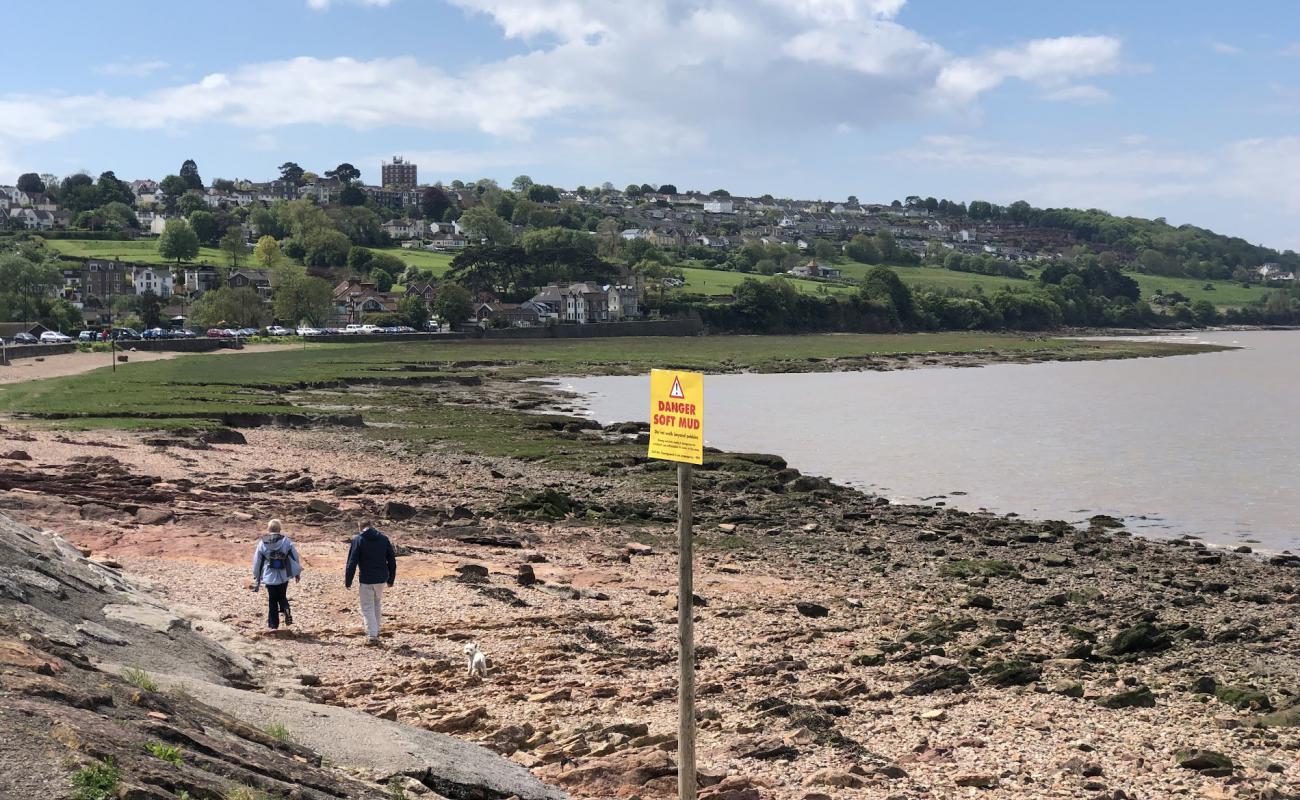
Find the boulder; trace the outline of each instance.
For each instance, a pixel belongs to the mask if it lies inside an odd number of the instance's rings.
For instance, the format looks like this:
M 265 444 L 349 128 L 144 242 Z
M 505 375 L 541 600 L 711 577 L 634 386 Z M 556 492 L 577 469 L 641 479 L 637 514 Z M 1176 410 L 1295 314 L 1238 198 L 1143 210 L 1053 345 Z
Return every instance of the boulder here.
M 181 618 L 164 608 L 157 606 L 138 604 L 110 604 L 103 607 L 102 612 L 106 620 L 140 626 L 165 634 L 175 630 L 189 629 L 190 625 L 188 621 Z
M 381 513 L 384 519 L 395 521 L 404 521 L 413 518 L 419 511 L 413 506 L 404 502 L 393 500 L 389 500 L 384 505 Z
M 828 767 L 817 770 L 803 780 L 804 786 L 830 786 L 838 788 L 856 789 L 861 788 L 865 785 L 865 781 L 859 776 L 849 772 Z
M 1154 652 L 1167 649 L 1172 645 L 1172 637 L 1149 622 L 1141 622 L 1119 632 L 1111 641 L 1108 648 L 1109 653 L 1116 656 L 1147 652 Z
M 517 584 L 521 586 L 534 586 L 538 581 L 534 569 L 530 564 L 525 563 L 518 566 L 517 570 L 516 579 Z
M 997 776 L 983 773 L 959 773 L 954 778 L 954 782 L 957 786 L 964 787 L 971 787 L 987 789 L 996 788 L 999 784 L 999 779 Z
M 1040 679 L 1042 672 L 1038 666 L 1022 660 L 1011 660 L 991 664 L 985 669 L 985 673 L 989 680 L 994 686 L 1007 687 L 1032 683 Z
M 823 618 L 829 616 L 829 609 L 822 605 L 810 602 L 797 602 L 795 605 L 798 613 L 805 617 L 816 618 Z
M 970 683 L 970 675 L 966 670 L 959 667 L 948 667 L 935 670 L 917 679 L 903 690 L 903 694 L 909 696 L 918 696 L 930 694 L 938 691 L 963 687 Z
M 31 461 L 32 459 L 30 455 L 26 451 L 20 450 L 13 450 L 0 454 L 0 459 L 12 460 L 15 461 Z
M 1204 749 L 1184 749 L 1177 752 L 1175 756 L 1176 763 L 1183 768 L 1197 771 L 1205 775 L 1213 777 L 1225 777 L 1232 774 L 1235 768 L 1234 764 L 1228 756 L 1216 751 Z
M 142 507 L 135 512 L 135 519 L 137 523 L 144 525 L 160 525 L 168 523 L 175 519 L 175 513 L 170 509 L 166 509 Z
M 340 513 L 339 509 L 325 501 L 320 499 L 312 499 L 305 504 L 306 512 L 328 516 L 334 516 Z

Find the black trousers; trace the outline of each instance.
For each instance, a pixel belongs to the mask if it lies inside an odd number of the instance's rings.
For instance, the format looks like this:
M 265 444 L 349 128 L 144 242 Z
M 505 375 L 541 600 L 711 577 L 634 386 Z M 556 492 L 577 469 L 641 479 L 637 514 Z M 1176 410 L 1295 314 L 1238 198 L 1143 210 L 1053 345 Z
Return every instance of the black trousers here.
M 272 629 L 278 629 L 280 622 L 280 613 L 284 615 L 286 624 L 290 624 L 292 619 L 287 594 L 288 583 L 275 585 L 267 584 L 266 586 L 268 601 L 268 611 L 267 626 Z

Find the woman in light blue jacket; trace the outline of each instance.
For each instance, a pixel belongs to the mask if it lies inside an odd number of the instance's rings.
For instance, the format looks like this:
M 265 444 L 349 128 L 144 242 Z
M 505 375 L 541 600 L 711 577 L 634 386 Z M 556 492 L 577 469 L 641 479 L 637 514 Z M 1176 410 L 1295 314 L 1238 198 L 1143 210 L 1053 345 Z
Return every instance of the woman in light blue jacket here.
M 290 539 L 281 533 L 281 522 L 275 518 L 268 522 L 267 533 L 259 542 L 253 558 L 253 569 L 254 581 L 251 588 L 255 593 L 261 584 L 266 584 L 268 596 L 268 610 L 267 625 L 269 630 L 277 630 L 280 623 L 280 615 L 283 614 L 285 626 L 292 626 L 292 617 L 287 595 L 289 579 L 299 581 L 302 568 L 298 552 Z

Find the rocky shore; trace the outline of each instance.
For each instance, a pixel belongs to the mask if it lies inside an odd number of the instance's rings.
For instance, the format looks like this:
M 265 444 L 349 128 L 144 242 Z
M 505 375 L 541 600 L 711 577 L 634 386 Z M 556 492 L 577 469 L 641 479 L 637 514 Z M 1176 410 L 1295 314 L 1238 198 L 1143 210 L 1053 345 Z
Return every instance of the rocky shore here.
M 447 382 L 398 389 L 372 384 L 291 393 L 302 407 L 365 416 L 367 427 L 72 434 L 10 427 L 0 432 L 0 510 L 36 527 L 58 531 L 102 563 L 139 577 L 159 598 L 231 630 L 227 646 L 243 648 L 262 689 L 281 698 L 318 700 L 483 744 L 576 797 L 665 798 L 675 793 L 674 495 L 671 466 L 646 460 L 639 424 L 600 427 L 575 417 L 517 413 L 567 405 L 547 387 L 501 389 L 488 374 L 482 382 Z M 697 636 L 702 797 L 723 800 L 851 798 L 1300 798 L 1300 557 L 1222 551 L 1190 538 L 1161 543 L 1132 537 L 1114 519 L 1094 518 L 1088 526 L 898 505 L 792 470 L 776 455 L 713 453 L 697 473 Z M 399 584 L 385 599 L 385 648 L 363 648 L 359 616 L 340 579 L 347 537 L 366 520 L 375 521 L 399 543 Z M 270 637 L 261 630 L 264 598 L 247 592 L 248 561 L 263 521 L 283 518 L 308 563 L 303 582 L 291 588 L 296 627 Z M 466 677 L 459 645 L 477 640 L 491 663 L 487 679 Z M 424 434 L 465 419 L 487 428 L 453 441 Z M 395 412 L 429 414 L 418 430 L 378 419 Z M 476 409 L 476 417 L 439 417 L 460 407 Z

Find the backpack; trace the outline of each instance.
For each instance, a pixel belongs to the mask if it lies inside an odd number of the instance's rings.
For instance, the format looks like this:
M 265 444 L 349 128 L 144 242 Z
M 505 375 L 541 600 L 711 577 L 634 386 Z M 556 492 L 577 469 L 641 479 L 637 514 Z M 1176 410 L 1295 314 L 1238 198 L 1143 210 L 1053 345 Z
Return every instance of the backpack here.
M 271 551 L 266 554 L 265 561 L 266 565 L 272 570 L 281 571 L 287 569 L 291 555 L 285 551 Z

